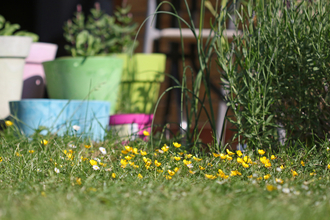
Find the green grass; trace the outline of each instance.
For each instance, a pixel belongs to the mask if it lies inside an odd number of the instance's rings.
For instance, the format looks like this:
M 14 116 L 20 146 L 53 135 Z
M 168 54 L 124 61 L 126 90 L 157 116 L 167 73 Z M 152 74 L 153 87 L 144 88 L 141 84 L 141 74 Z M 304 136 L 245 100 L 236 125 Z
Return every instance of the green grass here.
M 258 152 L 246 151 L 242 157 L 247 156 L 252 160 L 247 169 L 237 162 L 238 154 L 232 155 L 232 160 L 221 159 L 220 155 L 208 153 L 190 155 L 184 149 L 184 145 L 177 149 L 171 144 L 166 152 L 161 153 L 161 146 L 157 146 L 156 151 L 151 151 L 149 144 L 141 140 L 130 143 L 130 148 L 126 149 L 117 138 L 109 138 L 103 143 L 93 144 L 79 140 L 79 137 L 58 137 L 37 135 L 30 139 L 14 134 L 14 127 L 10 127 L 0 135 L 0 187 L 0 219 L 168 219 L 328 219 L 330 214 L 329 163 L 330 152 L 327 151 L 328 141 L 324 142 L 320 147 L 310 149 L 302 147 L 296 149 L 284 147 L 274 152 L 268 149 L 264 155 L 270 161 L 262 163 Z M 90 161 L 99 158 L 102 164 L 98 162 L 99 170 L 94 170 Z M 192 169 L 183 163 L 184 159 L 192 163 Z M 231 171 L 239 171 L 241 175 L 231 176 Z M 107 152 L 103 155 L 99 150 L 102 145 Z M 124 158 L 129 155 L 136 155 L 128 161 Z M 206 178 L 205 174 L 213 175 L 215 179 Z M 283 179 L 283 184 L 277 183 L 276 179 Z M 125 168 L 121 167 L 123 161 L 128 163 Z M 224 176 L 219 175 L 219 168 L 224 172 Z M 155 160 L 162 164 L 156 168 Z M 294 177 L 291 170 L 296 171 L 298 175 Z M 140 150 L 145 151 L 147 155 L 142 156 Z M 174 160 L 174 156 L 181 157 L 179 161 Z M 263 179 L 266 174 L 270 174 L 269 179 Z M 169 170 L 174 172 L 171 180 Z M 72 149 L 69 144 L 78 146 Z M 132 152 L 135 148 L 139 149 L 136 153 Z M 272 154 L 277 158 L 270 160 Z M 152 162 L 147 170 L 148 161 Z M 279 171 L 281 164 L 285 168 Z M 59 169 L 59 173 L 55 173 L 55 168 Z M 47 144 L 40 143 L 45 139 Z M 173 171 L 177 166 L 178 172 Z M 84 146 L 91 145 L 90 149 Z M 206 169 L 201 171 L 200 166 Z M 266 168 L 268 162 L 271 166 Z M 111 177 L 114 172 L 116 177 Z M 139 178 L 140 173 L 144 178 Z

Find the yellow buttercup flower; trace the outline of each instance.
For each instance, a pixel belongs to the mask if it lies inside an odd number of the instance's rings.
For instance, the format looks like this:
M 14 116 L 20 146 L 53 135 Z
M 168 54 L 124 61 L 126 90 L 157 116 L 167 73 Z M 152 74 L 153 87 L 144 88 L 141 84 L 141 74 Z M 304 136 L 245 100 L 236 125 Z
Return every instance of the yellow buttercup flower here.
M 272 191 L 277 189 L 277 187 L 272 185 L 267 184 L 266 187 L 267 191 Z
M 249 168 L 249 165 L 247 163 L 243 162 L 242 165 L 244 168 Z
M 91 148 L 91 145 L 85 145 L 83 146 L 87 149 Z
M 18 153 L 20 152 L 15 152 L 15 155 L 19 157 L 20 156 L 22 156 Z
M 175 172 L 170 170 L 168 170 L 168 174 L 171 176 L 174 176 L 175 174 Z
M 162 169 L 158 169 L 157 171 L 158 173 L 162 173 L 164 171 Z
M 200 171 L 201 170 L 205 170 L 205 168 L 201 166 L 199 166 Z
M 281 170 L 285 169 L 285 167 L 286 166 L 282 165 L 280 166 Z
M 298 176 L 298 173 L 295 171 L 291 169 L 291 174 L 292 172 L 293 177 Z
M 217 157 L 215 158 L 220 157 L 220 154 L 214 153 L 212 153 L 214 157 Z
M 275 160 L 276 158 L 276 156 L 275 155 L 271 155 L 271 160 Z
M 227 155 L 221 153 L 220 156 L 221 159 L 227 159 Z
M 76 183 L 79 185 L 83 184 L 82 183 L 81 178 L 76 177 L 78 178 L 76 178 Z
M 139 172 L 138 177 L 140 179 L 144 178 L 143 177 Z
M 301 161 L 301 165 L 304 166 L 305 166 L 305 165 L 304 161 Z
M 161 165 L 161 163 L 156 160 L 154 162 L 156 167 L 162 166 Z
M 270 178 L 271 174 L 266 174 L 268 175 L 264 175 L 264 179 L 266 180 Z
M 91 160 L 89 161 L 92 166 L 97 165 L 97 161 L 93 160 Z
M 275 179 L 276 183 L 283 184 L 284 182 L 282 179 L 278 178 Z
M 209 174 L 205 174 L 205 177 L 209 179 L 213 179 L 211 180 L 218 178 L 214 175 Z
M 199 158 L 198 158 L 194 156 L 193 159 L 198 162 L 199 162 L 203 159 Z
M 133 158 L 130 156 L 126 156 L 125 159 L 127 160 L 131 160 Z
M 167 180 L 171 180 L 173 178 L 171 176 L 167 175 L 165 175 L 165 177 Z
M 127 160 L 121 159 L 120 163 L 122 168 L 125 168 L 128 163 Z
M 129 146 L 125 146 L 125 150 L 129 152 L 132 152 L 133 150 L 133 148 Z
M 237 149 L 236 154 L 240 157 L 243 155 L 241 151 L 239 150 L 238 151 Z
M 41 141 L 41 144 L 46 145 L 48 144 L 48 141 L 44 139 L 44 140 Z
M 140 150 L 141 155 L 143 156 L 147 155 L 147 152 L 145 151 Z
M 195 172 L 191 170 L 189 170 L 190 175 L 191 174 L 195 174 Z
M 4 161 L 3 160 L 1 156 L 0 158 L 0 162 Z
M 176 142 L 173 142 L 173 146 L 176 148 L 180 148 L 181 146 L 182 145 Z
M 231 176 L 237 176 L 237 175 L 241 176 L 242 175 L 239 171 L 235 170 L 236 171 L 231 171 L 230 177 Z
M 31 154 L 32 154 L 36 151 L 32 150 L 27 151 Z
M 330 169 L 330 164 L 329 165 L 328 163 L 327 168 Z
M 178 161 L 182 158 L 180 157 L 175 157 L 177 156 L 173 157 L 176 161 Z
M 121 153 L 126 155 L 126 154 L 130 153 L 128 151 L 124 150 L 122 150 Z
M 233 158 L 229 156 L 227 156 L 227 160 L 231 161 Z
M 144 136 L 149 136 L 150 134 L 148 131 L 144 130 L 143 133 Z
M 113 172 L 111 176 L 114 180 L 116 178 L 116 174 L 114 173 Z
M 268 168 L 272 166 L 270 162 L 266 162 L 268 163 L 265 163 L 265 167 Z
M 5 123 L 6 127 L 7 125 L 8 127 L 13 125 L 13 122 L 8 120 L 6 120 Z
M 132 153 L 136 154 L 140 154 L 138 152 L 138 149 L 137 148 L 133 148 Z
M 261 149 L 259 151 L 258 149 L 258 153 L 261 155 L 264 155 L 265 153 L 265 151 Z
M 184 156 L 188 159 L 190 159 L 192 156 L 192 154 L 187 154 Z
M 166 152 L 170 149 L 169 148 L 165 143 L 164 146 L 160 149 L 164 152 Z
M 236 154 L 232 152 L 228 149 L 226 149 L 227 154 L 230 156 L 234 155 Z
M 174 172 L 178 172 L 180 168 L 176 167 L 174 168 Z
M 238 157 L 237 159 L 237 163 L 243 163 L 244 161 L 242 158 Z

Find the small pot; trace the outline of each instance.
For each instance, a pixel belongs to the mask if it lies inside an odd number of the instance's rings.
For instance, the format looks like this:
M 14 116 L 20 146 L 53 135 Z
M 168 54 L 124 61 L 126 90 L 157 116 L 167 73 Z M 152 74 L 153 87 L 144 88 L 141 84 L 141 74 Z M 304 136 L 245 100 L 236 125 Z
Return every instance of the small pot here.
M 25 99 L 23 100 L 10 102 L 10 110 L 12 115 L 17 119 L 16 123 L 22 133 L 28 136 L 34 134 L 37 129 L 43 134 L 47 134 L 47 132 L 55 133 L 59 135 L 67 134 L 80 136 L 83 138 L 90 138 L 95 141 L 104 139 L 106 129 L 108 128 L 110 103 L 105 101 L 75 100 L 35 99 Z M 77 125 L 81 128 L 77 131 L 73 129 L 73 125 Z
M 153 117 L 153 114 L 115 114 L 110 117 L 110 119 L 109 124 L 111 129 L 114 134 L 118 134 L 121 137 L 131 137 L 131 141 L 137 137 L 143 138 L 145 139 L 146 138 L 143 133 L 143 131 L 148 131 L 150 134 L 151 130 L 151 126 Z
M 43 67 L 42 62 L 54 60 L 55 58 L 58 46 L 56 44 L 46 43 L 32 43 L 28 57 L 26 59 L 26 63 L 24 67 L 24 71 L 23 78 L 24 81 L 23 86 L 22 99 L 33 98 L 44 98 L 45 82 L 45 76 Z

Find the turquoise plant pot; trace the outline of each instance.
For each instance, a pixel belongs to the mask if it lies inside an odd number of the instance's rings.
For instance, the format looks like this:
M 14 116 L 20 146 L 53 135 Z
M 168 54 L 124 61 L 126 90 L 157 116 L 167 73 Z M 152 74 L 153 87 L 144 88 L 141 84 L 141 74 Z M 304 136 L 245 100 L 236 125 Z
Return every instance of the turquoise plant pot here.
M 103 140 L 109 123 L 109 115 L 110 103 L 105 101 L 69 100 L 45 99 L 26 99 L 21 101 L 14 101 L 10 102 L 10 110 L 12 115 L 17 118 L 16 124 L 20 129 L 22 133 L 28 136 L 32 135 L 37 129 L 43 133 L 51 132 L 60 135 L 68 134 L 77 136 L 85 139 L 90 138 L 95 141 Z M 79 126 L 80 130 L 74 130 L 73 125 Z

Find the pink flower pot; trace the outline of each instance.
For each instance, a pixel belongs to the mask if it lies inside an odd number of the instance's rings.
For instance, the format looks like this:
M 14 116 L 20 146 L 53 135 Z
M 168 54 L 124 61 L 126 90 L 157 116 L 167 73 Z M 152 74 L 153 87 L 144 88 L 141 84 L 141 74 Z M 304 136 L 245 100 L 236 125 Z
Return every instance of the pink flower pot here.
M 151 125 L 153 117 L 153 114 L 114 114 L 116 115 L 111 115 L 109 123 L 111 129 L 120 136 L 125 136 L 129 137 L 130 136 L 133 140 L 137 136 L 141 138 L 146 139 L 146 137 L 143 133 L 143 131 L 147 131 L 151 134 Z
M 32 43 L 29 54 L 26 59 L 26 63 L 24 67 L 24 71 L 23 78 L 24 81 L 23 86 L 22 99 L 30 98 L 43 98 L 44 94 L 45 80 L 45 76 L 42 64 L 42 62 L 54 60 L 57 50 L 58 46 L 56 44 L 44 43 Z

